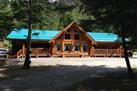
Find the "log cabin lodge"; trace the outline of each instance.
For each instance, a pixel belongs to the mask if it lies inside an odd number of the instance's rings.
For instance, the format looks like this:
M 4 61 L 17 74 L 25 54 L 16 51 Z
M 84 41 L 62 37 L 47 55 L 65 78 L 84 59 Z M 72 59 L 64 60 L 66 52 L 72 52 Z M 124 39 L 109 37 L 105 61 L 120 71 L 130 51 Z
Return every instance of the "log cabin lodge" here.
M 117 34 L 112 33 L 108 33 L 90 32 L 86 32 L 75 22 L 71 22 L 70 24 L 61 31 L 53 30 L 32 30 L 32 37 L 31 52 L 31 56 L 38 57 L 46 56 L 57 57 L 78 57 L 76 56 L 83 57 L 95 57 L 99 56 L 104 57 L 114 57 L 112 56 L 122 57 L 123 55 L 123 49 L 121 44 L 120 39 Z M 23 57 L 25 56 L 26 48 L 26 42 L 28 31 L 28 29 L 19 29 L 21 30 L 13 29 L 15 30 L 11 31 L 7 37 L 7 39 L 11 40 L 12 44 L 12 53 L 18 58 Z

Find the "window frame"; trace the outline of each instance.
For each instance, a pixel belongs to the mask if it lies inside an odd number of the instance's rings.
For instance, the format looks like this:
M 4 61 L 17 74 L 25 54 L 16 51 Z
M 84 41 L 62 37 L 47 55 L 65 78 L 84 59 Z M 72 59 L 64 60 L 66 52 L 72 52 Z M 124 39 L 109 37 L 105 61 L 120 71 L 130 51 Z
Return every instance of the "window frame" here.
M 87 46 L 89 45 L 85 44 L 83 46 L 83 51 L 86 52 L 87 52 L 89 47 Z
M 72 46 L 70 45 L 72 44 L 64 44 L 64 51 L 71 51 Z M 69 47 L 68 48 L 68 46 L 69 46 Z M 66 49 L 67 48 L 69 49 Z
M 74 34 L 74 39 L 76 40 L 80 40 L 80 34 Z M 77 35 L 78 35 L 78 36 L 77 37 Z
M 58 44 L 57 42 L 56 47 L 57 51 L 61 51 L 61 44 Z
M 69 33 L 67 33 L 65 34 L 65 38 L 63 39 L 67 40 L 70 40 L 71 38 L 71 34 Z M 69 35 L 69 39 L 68 37 L 67 39 L 68 36 L 66 36 L 67 35 Z
M 81 51 L 80 50 L 80 44 L 74 44 L 74 51 Z M 77 47 L 77 50 L 76 49 Z

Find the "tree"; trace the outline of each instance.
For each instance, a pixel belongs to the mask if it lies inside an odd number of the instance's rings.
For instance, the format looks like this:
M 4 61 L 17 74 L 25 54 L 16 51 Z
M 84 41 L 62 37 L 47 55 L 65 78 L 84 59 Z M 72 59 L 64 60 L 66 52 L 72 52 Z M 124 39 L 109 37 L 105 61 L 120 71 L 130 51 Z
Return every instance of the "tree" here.
M 28 28 L 27 44 L 26 56 L 25 59 L 23 68 L 26 69 L 30 69 L 30 65 L 31 61 L 30 59 L 31 49 L 31 38 L 32 26 L 33 28 L 36 27 L 43 27 L 45 22 L 43 21 L 44 15 L 45 14 L 51 11 L 50 9 L 52 8 L 49 6 L 49 4 L 48 0 L 11 0 L 11 7 L 14 13 L 14 17 L 13 15 L 15 27 L 19 27 L 18 28 L 24 27 Z
M 0 0 L 0 34 L 1 34 L 3 39 L 5 39 L 5 38 L 7 34 L 10 29 L 10 28 L 12 25 L 12 18 L 13 14 L 11 8 L 9 6 L 9 0 Z
M 79 1 L 80 0 L 57 0 L 54 2 L 51 3 L 56 7 L 56 12 L 59 14 L 60 18 L 59 22 L 60 20 L 60 26 L 64 27 L 71 22 L 74 21 L 73 15 L 70 13 L 72 10 L 76 8 Z
M 30 60 L 31 38 L 31 33 L 32 27 L 36 29 L 54 29 L 52 28 L 60 29 L 61 23 L 63 26 L 63 23 L 65 22 L 65 25 L 67 20 L 67 22 L 73 19 L 68 15 L 70 14 L 66 14 L 67 18 L 65 16 L 65 20 L 66 21 L 59 23 L 62 18 L 62 14 L 63 13 L 59 14 L 53 11 L 57 11 L 66 12 L 66 8 L 68 12 L 69 9 L 70 11 L 72 7 L 72 3 L 71 5 L 65 3 L 64 7 L 61 2 L 61 6 L 60 6 L 60 2 L 55 6 L 54 7 L 55 3 L 49 3 L 49 1 L 47 0 L 11 0 L 11 4 L 10 6 L 13 12 L 14 13 L 13 18 L 14 27 L 20 29 L 21 27 L 26 28 L 28 28 L 27 45 L 27 49 L 26 56 L 24 64 L 24 68 L 27 69 L 31 68 L 30 67 Z M 56 7 L 59 5 L 60 7 Z M 65 15 L 64 12 L 63 15 Z
M 136 34 L 135 32 L 137 29 L 136 25 L 137 21 L 137 1 L 135 0 L 117 0 L 119 1 L 113 0 L 81 0 L 82 4 L 81 9 L 83 12 L 88 14 L 89 15 L 93 15 L 92 21 L 93 20 L 94 20 L 96 24 L 101 25 L 112 25 L 116 31 L 115 32 L 119 34 L 122 38 L 123 45 L 124 51 L 124 55 L 127 66 L 128 72 L 131 77 L 133 74 L 130 64 L 127 52 L 127 44 L 125 40 L 126 37 L 130 39 L 133 39 Z M 133 33 L 135 34 L 132 34 Z

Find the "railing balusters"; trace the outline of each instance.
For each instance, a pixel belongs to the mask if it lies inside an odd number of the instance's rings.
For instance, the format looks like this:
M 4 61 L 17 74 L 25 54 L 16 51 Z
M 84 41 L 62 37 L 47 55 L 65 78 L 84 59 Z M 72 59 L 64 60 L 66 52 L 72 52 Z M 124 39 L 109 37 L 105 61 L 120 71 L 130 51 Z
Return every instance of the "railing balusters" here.
M 99 56 L 108 57 L 119 56 L 119 57 L 123 56 L 123 49 L 97 49 L 95 48 L 90 51 L 92 52 L 90 56 L 96 56 L 94 57 Z M 34 56 L 38 57 L 39 56 L 48 56 L 46 55 L 50 56 L 50 49 L 44 48 L 32 48 L 31 51 L 31 55 Z M 80 52 L 75 51 L 70 53 L 71 52 L 67 52 L 63 53 L 58 51 L 55 53 L 58 55 L 66 54 L 64 55 L 78 55 L 82 53 Z M 26 49 L 23 50 L 25 50 L 24 53 L 22 49 L 18 51 L 16 55 L 17 57 L 18 58 L 22 56 L 24 56 L 22 55 L 26 53 Z M 87 55 L 89 54 L 85 54 L 83 55 Z
M 112 56 L 121 56 L 122 55 L 120 51 L 118 50 L 120 49 L 96 49 L 96 48 L 92 50 L 93 54 L 91 55 L 96 57 L 97 56 L 102 56 L 107 57 L 105 56 L 109 57 L 108 56 L 114 57 Z

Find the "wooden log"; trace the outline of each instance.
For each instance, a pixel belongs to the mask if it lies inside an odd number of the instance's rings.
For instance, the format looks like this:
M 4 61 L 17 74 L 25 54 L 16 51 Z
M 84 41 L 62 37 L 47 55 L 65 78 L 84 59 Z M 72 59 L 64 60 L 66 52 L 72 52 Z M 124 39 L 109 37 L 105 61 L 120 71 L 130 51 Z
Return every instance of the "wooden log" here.
M 25 50 L 26 52 L 25 48 L 25 44 L 23 44 L 22 47 L 22 58 L 26 57 L 25 56 Z
M 36 55 L 35 53 L 37 59 L 38 57 L 38 48 L 36 48 Z

